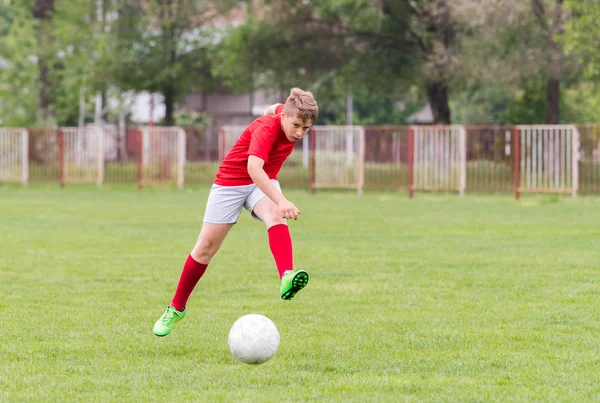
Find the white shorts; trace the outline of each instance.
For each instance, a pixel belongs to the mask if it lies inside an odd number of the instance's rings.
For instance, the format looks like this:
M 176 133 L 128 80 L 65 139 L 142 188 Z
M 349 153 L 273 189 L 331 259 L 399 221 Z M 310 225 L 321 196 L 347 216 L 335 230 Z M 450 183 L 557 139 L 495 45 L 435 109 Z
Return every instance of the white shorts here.
M 255 220 L 261 221 L 253 212 L 255 205 L 262 199 L 267 196 L 254 184 L 242 186 L 222 186 L 213 184 L 210 190 L 203 221 L 208 223 L 221 224 L 233 224 L 237 222 L 243 208 L 247 209 Z M 271 179 L 271 181 L 281 193 L 281 187 L 277 180 Z

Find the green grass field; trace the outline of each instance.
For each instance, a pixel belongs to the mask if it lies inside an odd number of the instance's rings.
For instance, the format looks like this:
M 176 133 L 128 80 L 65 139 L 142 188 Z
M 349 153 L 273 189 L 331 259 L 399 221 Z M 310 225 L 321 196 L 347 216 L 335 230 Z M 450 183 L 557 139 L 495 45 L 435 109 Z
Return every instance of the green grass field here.
M 18 186 L 0 186 L 0 358 L 0 402 L 53 401 L 69 402 L 230 401 L 265 402 L 295 401 L 376 402 L 598 401 L 600 397 L 600 199 L 525 196 L 517 202 L 508 195 L 468 195 L 463 201 L 455 195 L 418 194 L 410 201 L 404 193 L 367 193 L 360 199 L 352 192 L 318 192 L 315 197 L 302 190 L 289 191 L 288 196 L 303 211 L 299 221 L 290 223 L 297 267 L 307 269 L 312 277 L 308 286 L 291 303 L 278 299 L 278 279 L 263 227 L 244 213 L 190 299 L 188 315 L 167 338 L 155 338 L 150 329 L 171 300 L 183 263 L 196 239 L 201 223 L 207 193 L 205 187 L 177 191 L 167 187 L 136 190 L 134 186 L 67 186 L 37 184 L 25 189 Z M 281 336 L 281 348 L 272 360 L 257 367 L 236 362 L 227 347 L 227 331 L 237 318 L 248 313 L 262 313 L 277 323 Z

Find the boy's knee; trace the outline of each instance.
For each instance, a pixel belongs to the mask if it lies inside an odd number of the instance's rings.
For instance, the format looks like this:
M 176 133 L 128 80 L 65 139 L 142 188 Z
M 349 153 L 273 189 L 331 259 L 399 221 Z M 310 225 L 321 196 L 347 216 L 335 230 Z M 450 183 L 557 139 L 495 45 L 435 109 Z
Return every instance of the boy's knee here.
M 282 215 L 281 211 L 277 204 L 270 201 L 266 202 L 262 200 L 257 207 L 253 212 L 256 216 L 260 218 L 268 228 L 275 225 L 279 224 L 283 224 L 286 222 Z
M 267 228 L 269 228 L 275 225 L 284 224 L 286 224 L 286 221 L 282 216 L 281 212 L 277 206 L 273 211 L 268 214 L 264 219 L 264 223 L 266 224 Z
M 268 211 L 268 217 L 266 217 L 271 221 L 280 223 L 284 223 L 286 221 L 285 220 L 282 216 L 282 214 L 280 208 L 276 204 L 272 204 Z
M 192 257 L 197 260 L 202 259 L 211 258 L 216 252 L 217 247 L 217 243 L 212 240 L 208 239 L 200 239 L 196 244 L 192 252 Z

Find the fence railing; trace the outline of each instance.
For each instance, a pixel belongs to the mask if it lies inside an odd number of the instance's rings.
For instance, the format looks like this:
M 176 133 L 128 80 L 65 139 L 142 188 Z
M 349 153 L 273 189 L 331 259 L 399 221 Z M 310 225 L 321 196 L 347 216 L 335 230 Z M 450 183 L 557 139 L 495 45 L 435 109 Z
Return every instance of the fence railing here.
M 21 181 L 23 184 L 27 184 L 29 177 L 29 154 L 28 150 L 29 138 L 29 134 L 27 130 L 23 129 L 0 128 L 0 181 Z
M 322 188 L 353 188 L 360 194 L 365 189 L 386 189 L 403 190 L 412 196 L 415 191 L 455 191 L 462 195 L 470 191 L 493 192 L 513 192 L 517 198 L 524 192 L 547 192 L 572 194 L 600 193 L 600 125 L 468 126 L 314 126 L 303 140 L 299 142 L 279 173 L 279 178 L 286 187 L 305 187 L 315 191 Z M 64 186 L 70 183 L 131 183 L 140 186 L 155 183 L 171 183 L 181 188 L 186 184 L 211 185 L 220 161 L 237 140 L 244 127 L 228 126 L 215 130 L 169 127 L 146 127 L 122 129 L 112 126 L 81 128 L 32 129 L 16 128 L 0 128 L 0 182 L 17 182 L 54 181 Z

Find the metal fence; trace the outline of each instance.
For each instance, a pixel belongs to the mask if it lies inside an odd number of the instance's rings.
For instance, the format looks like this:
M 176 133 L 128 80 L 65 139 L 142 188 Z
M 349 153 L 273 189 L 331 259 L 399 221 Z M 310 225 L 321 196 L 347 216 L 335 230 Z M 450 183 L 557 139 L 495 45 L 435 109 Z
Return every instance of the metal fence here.
M 588 125 L 584 126 L 576 126 L 579 133 L 579 163 L 578 192 L 583 193 L 600 193 L 600 125 Z
M 29 154 L 27 149 L 29 141 L 29 135 L 26 129 L 6 129 L 0 128 L 0 181 L 20 181 L 24 184 L 27 184 L 29 177 Z
M 556 125 L 552 126 L 517 126 L 518 155 L 519 159 L 516 166 L 518 170 L 518 192 L 570 193 L 575 197 L 578 187 L 579 133 L 577 128 L 572 125 Z
M 543 192 L 566 193 L 570 195 L 600 193 L 600 125 L 468 126 L 314 126 L 304 140 L 299 142 L 279 173 L 279 178 L 286 187 L 304 187 L 314 191 L 323 188 L 354 188 L 360 193 L 365 189 L 405 190 L 410 196 L 417 191 L 455 191 L 462 195 L 471 191 L 514 193 L 517 198 L 524 192 Z M 114 126 L 97 127 L 42 129 L 0 128 L 0 182 L 21 182 L 54 181 L 64 186 L 70 183 L 130 183 L 139 186 L 156 183 L 169 183 L 181 187 L 185 184 L 210 186 L 221 161 L 245 127 L 226 127 L 219 129 L 144 127 L 122 129 Z

